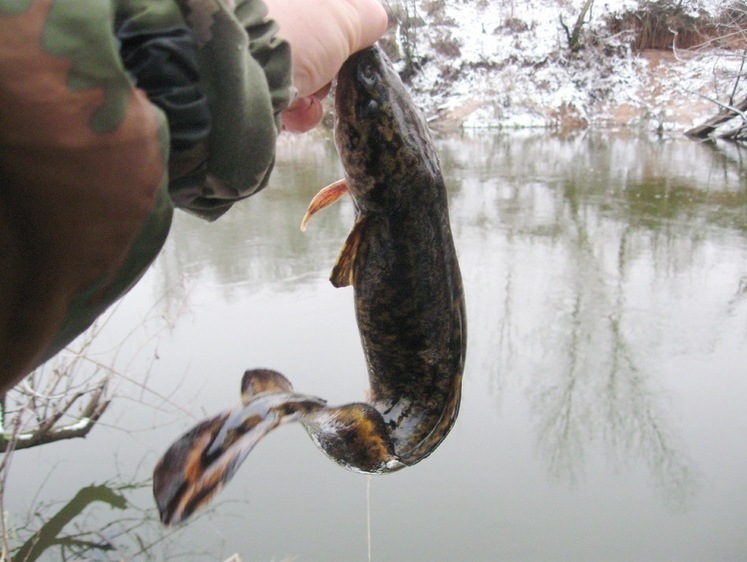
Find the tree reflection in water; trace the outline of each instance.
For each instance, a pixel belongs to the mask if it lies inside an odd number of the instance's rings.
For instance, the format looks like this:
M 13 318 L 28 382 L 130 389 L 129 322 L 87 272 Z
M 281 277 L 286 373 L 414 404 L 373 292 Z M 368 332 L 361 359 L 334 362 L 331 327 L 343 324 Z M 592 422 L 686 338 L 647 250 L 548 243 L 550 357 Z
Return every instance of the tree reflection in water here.
M 644 463 L 657 487 L 669 504 L 682 507 L 698 487 L 697 471 L 685 453 L 658 377 L 662 355 L 679 354 L 678 346 L 714 344 L 690 339 L 702 337 L 702 330 L 688 332 L 687 324 L 703 320 L 700 309 L 712 311 L 711 302 L 697 305 L 677 299 L 692 272 L 709 267 L 718 238 L 743 238 L 747 228 L 747 198 L 741 165 L 741 152 L 707 154 L 710 148 L 686 141 L 661 143 L 591 134 L 555 138 L 533 134 L 501 137 L 465 150 L 461 143 L 447 144 L 446 158 L 453 182 L 461 186 L 453 196 L 455 214 L 467 223 L 457 227 L 467 240 L 462 246 L 485 245 L 475 253 L 478 261 L 462 265 L 468 276 L 477 269 L 490 287 L 479 296 L 481 309 L 496 313 L 476 315 L 495 324 L 471 327 L 491 333 L 494 351 L 485 355 L 501 385 L 516 384 L 527 390 L 537 443 L 551 473 L 575 482 L 587 463 L 593 460 L 601 442 L 607 461 L 622 471 Z M 740 302 L 729 292 L 715 292 L 715 310 L 708 319 L 717 326 L 735 315 Z M 725 272 L 738 295 L 744 295 L 744 280 L 737 266 Z M 484 255 L 491 255 L 501 269 L 485 272 Z M 462 180 L 469 167 L 481 169 L 481 178 Z M 494 231 L 505 231 L 503 244 L 492 241 Z M 693 306 L 693 312 L 669 313 Z M 503 299 L 495 299 L 490 293 L 503 294 Z
M 45 551 L 52 549 L 59 549 L 59 558 L 63 560 L 73 557 L 90 558 L 100 552 L 112 551 L 116 548 L 116 537 L 107 538 L 111 533 L 113 524 L 102 526 L 99 520 L 91 531 L 77 521 L 88 506 L 96 502 L 104 503 L 114 510 L 125 510 L 128 503 L 119 489 L 114 489 L 106 485 L 92 485 L 78 491 L 73 498 L 55 513 L 41 515 L 43 523 L 39 529 L 32 533 L 12 555 L 13 559 L 28 562 L 39 559 Z M 120 520 L 115 524 L 123 529 L 116 531 L 117 535 L 134 531 Z M 75 521 L 76 530 L 72 532 L 68 529 L 67 534 L 63 534 L 63 529 Z M 142 517 L 138 517 L 135 529 L 141 525 Z M 22 534 L 26 526 L 17 531 Z
M 127 483 L 110 481 L 103 484 L 92 484 L 81 489 L 61 507 L 51 504 L 41 504 L 34 507 L 34 512 L 24 523 L 14 519 L 13 537 L 23 543 L 17 548 L 11 548 L 9 558 L 16 562 L 31 562 L 39 560 L 202 560 L 212 559 L 210 550 L 196 551 L 193 546 L 180 546 L 180 532 L 165 533 L 160 523 L 157 510 L 146 501 L 147 508 L 139 508 L 133 499 L 137 496 L 148 498 L 151 482 Z

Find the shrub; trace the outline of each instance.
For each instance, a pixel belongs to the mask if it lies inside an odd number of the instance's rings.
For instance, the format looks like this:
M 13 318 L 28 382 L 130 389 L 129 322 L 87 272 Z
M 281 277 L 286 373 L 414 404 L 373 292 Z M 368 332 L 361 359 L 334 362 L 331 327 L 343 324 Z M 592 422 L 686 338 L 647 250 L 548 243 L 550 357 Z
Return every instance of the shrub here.
M 638 8 L 613 16 L 608 22 L 611 32 L 616 33 L 629 31 L 633 33 L 632 48 L 637 51 L 648 49 L 670 50 L 674 47 L 682 49 L 690 48 L 702 43 L 716 35 L 716 24 L 707 13 L 693 15 L 687 12 L 679 0 L 641 0 Z

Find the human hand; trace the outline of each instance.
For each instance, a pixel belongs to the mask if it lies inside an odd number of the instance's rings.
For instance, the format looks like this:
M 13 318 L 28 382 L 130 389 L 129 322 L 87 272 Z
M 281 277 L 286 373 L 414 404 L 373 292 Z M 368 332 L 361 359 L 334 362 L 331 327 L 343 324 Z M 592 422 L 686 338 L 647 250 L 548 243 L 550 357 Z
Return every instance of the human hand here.
M 279 35 L 290 43 L 292 62 L 292 81 L 299 95 L 292 105 L 282 113 L 283 126 L 286 131 L 305 132 L 317 125 L 323 117 L 322 101 L 329 91 L 331 82 L 344 61 L 352 54 L 375 43 L 385 32 L 387 24 L 387 15 L 379 0 L 317 0 L 313 2 L 306 0 L 265 0 L 271 18 L 279 24 Z

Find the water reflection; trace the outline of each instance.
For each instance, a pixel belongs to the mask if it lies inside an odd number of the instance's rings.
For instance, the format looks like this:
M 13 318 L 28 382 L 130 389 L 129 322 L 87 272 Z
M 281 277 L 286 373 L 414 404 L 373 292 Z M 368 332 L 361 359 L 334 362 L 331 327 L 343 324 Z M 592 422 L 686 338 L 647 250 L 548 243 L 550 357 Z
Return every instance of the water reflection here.
M 11 550 L 9 559 L 19 562 L 31 562 L 39 560 L 210 560 L 210 552 L 181 547 L 178 533 L 165 533 L 161 525 L 155 508 L 138 506 L 144 492 L 150 492 L 150 482 L 133 482 L 111 481 L 101 484 L 91 484 L 80 489 L 64 504 L 44 504 L 35 506 L 34 514 L 25 522 L 14 521 L 13 538 L 20 542 L 20 546 Z
M 587 132 L 567 137 L 533 134 L 442 139 L 439 147 L 450 190 L 451 217 L 464 280 L 471 331 L 461 414 L 449 440 L 417 468 L 372 481 L 372 501 L 366 512 L 364 480 L 320 459 L 305 435 L 288 432 L 267 441 L 226 490 L 218 508 L 172 537 L 177 553 L 204 550 L 212 560 L 238 552 L 247 560 L 299 555 L 303 559 L 364 559 L 367 515 L 373 520 L 373 559 L 597 559 L 613 551 L 619 559 L 734 559 L 743 556 L 747 493 L 742 483 L 747 460 L 744 444 L 747 347 L 747 198 L 742 148 Z M 200 418 L 217 413 L 234 400 L 243 369 L 266 366 L 286 372 L 298 388 L 340 403 L 364 392 L 365 369 L 353 317 L 352 294 L 333 289 L 326 279 L 354 220 L 352 207 L 344 202 L 319 215 L 311 237 L 297 231 L 310 196 L 342 173 L 329 138 L 289 142 L 281 151 L 271 187 L 212 225 L 178 214 L 171 239 L 154 268 L 122 312 L 129 322 L 116 333 L 130 333 L 150 306 L 173 327 L 150 354 L 155 366 L 127 371 L 169 400 L 151 400 L 145 409 L 133 400 L 115 399 L 102 421 L 122 429 L 109 433 L 98 427 L 86 440 L 59 452 L 61 458 L 80 455 L 84 474 L 55 479 L 56 500 L 114 471 L 96 451 L 127 450 L 117 462 L 145 479 L 165 446 Z M 35 468 L 45 456 L 22 452 L 14 461 L 5 507 L 12 513 L 25 512 L 45 476 Z M 132 502 L 149 510 L 142 520 L 156 519 L 148 490 Z M 98 502 L 92 521 L 119 510 Z M 405 503 L 407 514 L 391 508 Z M 162 559 L 152 551 L 142 558 Z
M 668 498 L 685 497 L 695 484 L 693 466 L 682 451 L 677 430 L 666 407 L 667 399 L 657 380 L 666 357 L 693 346 L 712 347 L 718 334 L 693 326 L 706 315 L 713 326 L 743 314 L 744 277 L 736 259 L 723 264 L 714 251 L 743 253 L 747 223 L 747 196 L 739 149 L 715 147 L 686 140 L 653 141 L 638 137 L 584 133 L 570 136 L 516 135 L 442 140 L 439 146 L 452 197 L 452 218 L 467 282 L 479 352 L 471 369 L 490 373 L 489 384 L 498 396 L 505 384 L 525 388 L 530 404 L 536 441 L 550 472 L 576 481 L 597 441 L 604 443 L 608 460 L 618 465 L 644 463 L 657 485 Z M 201 225 L 185 219 L 174 230 L 175 243 L 166 251 L 164 271 L 213 277 L 223 297 L 231 301 L 253 292 L 271 278 L 273 290 L 293 291 L 324 278 L 352 221 L 352 209 L 342 203 L 320 217 L 322 236 L 304 237 L 296 228 L 310 194 L 341 174 L 329 138 L 310 142 L 290 142 L 279 158 L 272 188 L 249 205 L 235 209 L 216 225 Z M 703 278 L 694 284 L 691 275 L 697 271 Z
M 315 218 L 315 231 L 322 235 L 309 236 L 300 232 L 299 226 L 309 201 L 321 187 L 343 176 L 331 138 L 321 138 L 313 142 L 286 141 L 272 177 L 272 186 L 249 204 L 238 205 L 218 221 L 211 224 L 186 216 L 180 216 L 172 231 L 173 243 L 169 245 L 161 258 L 169 275 L 189 278 L 199 274 L 219 285 L 224 296 L 240 298 L 238 293 L 254 290 L 255 286 L 272 278 L 277 290 L 293 290 L 297 285 L 314 280 L 321 267 L 310 247 L 325 248 L 334 255 L 341 248 L 352 223 L 353 211 L 349 205 L 336 205 Z M 323 265 L 331 270 L 333 261 Z
M 744 258 L 747 196 L 739 164 L 704 145 L 675 141 L 653 144 L 641 139 L 615 138 L 585 134 L 570 138 L 499 136 L 485 142 L 445 142 L 445 164 L 456 187 L 453 202 L 462 253 L 476 261 L 464 263 L 469 295 L 483 311 L 470 314 L 484 322 L 474 330 L 490 335 L 483 366 L 502 381 L 498 387 L 515 384 L 526 390 L 534 420 L 535 438 L 551 473 L 575 480 L 595 448 L 594 442 L 602 441 L 609 462 L 621 467 L 643 462 L 667 500 L 686 500 L 696 485 L 695 469 L 685 454 L 658 380 L 668 355 L 682 351 L 678 342 L 713 348 L 718 332 L 702 327 L 705 313 L 714 326 L 734 323 L 735 292 L 743 293 L 744 279 L 739 257 Z M 735 260 L 712 255 L 716 248 L 728 253 L 736 242 Z
M 90 531 L 77 529 L 75 533 L 63 534 L 63 529 L 79 517 L 88 506 L 96 502 L 107 504 L 112 510 L 125 510 L 127 503 L 125 497 L 117 490 L 105 485 L 91 485 L 80 490 L 62 507 L 56 513 L 43 515 L 45 520 L 42 526 L 30 535 L 25 541 L 13 554 L 14 559 L 28 562 L 36 560 L 46 551 L 52 549 L 59 549 L 59 559 L 66 559 L 72 556 L 90 558 L 98 553 L 114 550 L 113 542 L 105 537 L 107 528 L 102 528 L 98 520 Z

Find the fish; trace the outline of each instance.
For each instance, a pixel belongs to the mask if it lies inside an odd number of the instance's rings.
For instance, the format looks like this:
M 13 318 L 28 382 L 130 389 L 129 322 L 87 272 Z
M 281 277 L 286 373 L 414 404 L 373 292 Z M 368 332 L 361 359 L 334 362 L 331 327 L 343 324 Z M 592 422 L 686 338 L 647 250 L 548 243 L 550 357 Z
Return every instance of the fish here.
M 241 383 L 241 404 L 197 425 L 174 442 L 155 466 L 153 490 L 163 524 L 178 524 L 211 501 L 262 437 L 281 424 L 300 422 L 318 448 L 342 467 L 365 474 L 386 474 L 410 467 L 428 457 L 444 440 L 458 419 L 467 337 L 464 290 L 449 217 L 447 192 L 437 152 L 426 122 L 384 51 L 377 44 L 352 55 L 338 72 L 335 96 L 335 141 L 344 171 L 344 178 L 325 187 L 312 200 L 300 226 L 304 231 L 313 214 L 349 194 L 357 216 L 330 275 L 334 287 L 353 287 L 356 318 L 367 367 L 370 388 L 364 401 L 332 406 L 319 397 L 297 392 L 285 375 L 270 369 L 246 370 Z

